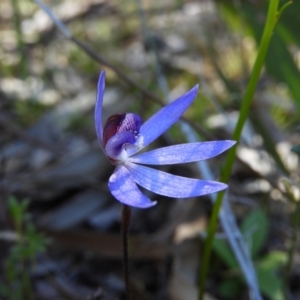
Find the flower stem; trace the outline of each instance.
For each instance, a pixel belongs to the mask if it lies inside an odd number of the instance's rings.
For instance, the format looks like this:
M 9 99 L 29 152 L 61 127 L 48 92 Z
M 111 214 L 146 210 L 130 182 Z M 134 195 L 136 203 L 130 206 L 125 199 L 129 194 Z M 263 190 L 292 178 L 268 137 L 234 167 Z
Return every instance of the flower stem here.
M 269 3 L 268 13 L 262 38 L 259 47 L 258 52 L 244 96 L 241 104 L 241 108 L 238 121 L 233 134 L 233 139 L 239 142 L 244 124 L 245 124 L 251 105 L 258 81 L 264 62 L 267 51 L 274 28 L 278 19 L 278 8 L 279 0 L 271 0 Z M 199 284 L 199 291 L 198 300 L 203 300 L 205 283 L 209 268 L 210 259 L 212 246 L 217 226 L 219 212 L 222 206 L 223 198 L 225 192 L 220 192 L 217 196 L 216 201 L 214 205 L 212 214 L 208 229 L 208 235 L 205 244 L 203 257 L 202 259 L 203 265 L 200 271 Z M 228 182 L 230 177 L 231 172 L 235 158 L 237 146 L 235 145 L 229 150 L 221 176 L 220 181 L 224 182 Z
M 131 298 L 130 284 L 129 275 L 129 266 L 128 245 L 128 238 L 130 222 L 131 214 L 131 208 L 125 205 L 123 206 L 122 217 L 122 229 L 121 227 L 122 234 L 123 254 L 123 258 L 124 276 L 126 292 L 126 300 L 130 300 Z

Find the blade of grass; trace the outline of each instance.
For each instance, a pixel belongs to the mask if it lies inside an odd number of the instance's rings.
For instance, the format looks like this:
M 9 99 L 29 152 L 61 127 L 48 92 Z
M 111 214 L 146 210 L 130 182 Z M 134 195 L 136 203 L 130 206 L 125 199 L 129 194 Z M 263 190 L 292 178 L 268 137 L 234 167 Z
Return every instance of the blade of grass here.
M 219 217 L 221 223 L 233 252 L 243 272 L 244 276 L 249 288 L 250 298 L 252 294 L 257 299 L 261 299 L 255 271 L 253 264 L 250 257 L 249 252 L 242 235 L 236 223 L 235 218 L 231 210 L 228 202 L 226 202 Z M 150 49 L 154 52 L 153 61 L 158 84 L 166 99 L 168 99 L 170 92 L 167 81 L 161 69 L 156 49 L 155 50 L 155 45 L 153 42 Z M 193 129 L 186 122 L 179 122 L 180 128 L 188 142 L 195 142 L 199 141 L 199 137 Z M 204 161 L 201 161 L 196 164 L 204 179 L 209 180 L 213 180 L 214 178 L 213 174 L 208 164 Z M 142 8 L 143 0 L 137 0 L 138 7 L 140 12 L 142 31 L 146 38 L 148 35 L 148 27 L 146 18 Z M 209 195 L 213 203 L 215 200 L 215 195 Z
M 232 138 L 238 142 L 240 139 L 243 127 L 246 121 L 255 91 L 264 62 L 270 41 L 278 16 L 278 8 L 279 0 L 269 1 L 269 6 L 264 30 L 260 45 L 259 46 L 258 53 L 251 74 L 251 76 L 244 95 L 238 121 Z M 203 266 L 200 271 L 199 284 L 199 293 L 198 300 L 203 300 L 205 283 L 209 268 L 212 245 L 217 226 L 219 212 L 222 206 L 223 198 L 226 192 L 222 192 L 218 194 L 213 210 L 211 219 L 209 224 L 208 233 L 204 249 L 203 260 Z M 233 146 L 228 152 L 221 175 L 220 181 L 228 182 L 230 177 L 232 167 L 235 159 L 237 146 Z
M 247 246 L 241 233 L 236 223 L 235 217 L 230 208 L 228 201 L 225 201 L 219 217 L 220 217 L 220 221 L 232 250 L 239 264 L 249 288 L 250 299 L 253 294 L 255 299 L 261 299 L 255 271 Z M 152 43 L 150 48 L 154 53 L 153 59 L 154 67 L 158 84 L 166 99 L 168 99 L 170 94 L 170 90 L 166 79 L 159 62 L 157 50 L 155 47 L 155 43 Z M 190 143 L 199 141 L 199 137 L 189 124 L 183 122 L 179 122 L 180 128 L 187 140 Z M 143 0 L 137 0 L 139 14 L 141 21 L 142 32 L 145 38 L 149 37 L 149 31 L 146 17 L 143 8 Z M 214 180 L 213 174 L 209 166 L 206 161 L 201 161 L 196 163 L 197 166 L 204 179 L 209 180 Z M 209 195 L 214 204 L 217 195 Z M 203 83 L 203 81 L 199 80 Z

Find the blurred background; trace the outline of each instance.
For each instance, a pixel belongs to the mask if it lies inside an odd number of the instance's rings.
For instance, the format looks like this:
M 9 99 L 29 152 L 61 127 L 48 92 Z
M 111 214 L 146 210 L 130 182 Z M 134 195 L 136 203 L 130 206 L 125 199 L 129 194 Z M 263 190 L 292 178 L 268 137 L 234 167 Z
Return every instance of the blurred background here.
M 268 0 L 197 1 L 169 0 L 165 1 L 51 0 L 44 1 L 56 16 L 66 24 L 73 36 L 70 40 L 62 34 L 43 10 L 30 0 L 0 0 L 0 270 L 0 300 L 125 299 L 122 269 L 122 253 L 120 232 L 121 206 L 108 192 L 107 181 L 114 168 L 103 154 L 96 139 L 93 114 L 98 76 L 101 70 L 106 70 L 106 88 L 104 102 L 104 120 L 114 113 L 135 112 L 145 120 L 162 106 L 199 83 L 199 95 L 185 116 L 199 135 L 199 140 L 231 139 L 264 25 Z M 275 30 L 238 152 L 229 186 L 229 203 L 246 242 L 257 273 L 259 285 L 266 300 L 300 299 L 300 253 L 297 241 L 299 218 L 299 178 L 298 155 L 299 151 L 300 61 L 300 1 L 295 1 L 283 13 Z M 151 199 L 159 201 L 155 207 L 147 210 L 133 209 L 130 232 L 131 282 L 135 299 L 178 300 L 197 300 L 197 281 L 203 247 L 203 242 L 212 207 L 209 197 L 183 200 L 170 199 L 144 191 Z M 240 270 L 220 226 L 214 245 L 213 258 L 207 282 L 205 299 L 250 299 Z M 187 141 L 179 126 L 175 125 L 149 147 L 160 147 Z M 193 164 L 164 166 L 165 171 L 178 175 L 199 178 L 203 176 Z M 209 166 L 217 181 L 225 154 L 209 161 Z

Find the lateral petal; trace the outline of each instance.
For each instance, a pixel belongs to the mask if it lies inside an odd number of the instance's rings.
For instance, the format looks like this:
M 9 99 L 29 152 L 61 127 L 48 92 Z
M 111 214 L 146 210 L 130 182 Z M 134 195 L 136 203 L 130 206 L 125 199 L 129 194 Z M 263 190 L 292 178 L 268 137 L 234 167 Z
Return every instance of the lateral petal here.
M 98 140 L 102 150 L 104 151 L 103 140 L 103 132 L 102 115 L 102 111 L 103 99 L 105 87 L 105 71 L 102 71 L 100 74 L 97 87 L 97 93 L 95 109 L 95 116 L 94 114 L 95 122 L 95 127 Z
M 225 151 L 236 143 L 235 141 L 226 140 L 224 141 L 213 141 L 194 143 L 189 143 L 170 146 L 157 149 L 147 152 L 133 156 L 127 159 L 131 162 L 141 164 L 156 165 L 166 165 L 193 162 L 208 159 L 218 155 Z
M 166 196 L 170 197 L 179 198 L 185 198 L 199 196 L 214 193 L 226 189 L 227 185 L 223 183 L 212 181 L 201 180 L 183 177 L 170 174 L 147 167 L 140 165 L 128 162 L 125 166 L 128 170 L 132 176 L 135 182 L 141 186 L 155 193 Z
M 131 175 L 125 167 L 119 165 L 109 179 L 108 186 L 113 196 L 120 202 L 129 206 L 141 208 L 148 208 L 154 206 L 156 203 L 156 201 L 152 201 L 144 195 L 141 192 L 138 188 L 134 180 Z
M 143 147 L 145 147 L 157 138 L 178 120 L 181 116 L 194 100 L 197 94 L 198 86 L 197 84 L 196 86 L 182 96 L 177 99 L 161 109 L 155 114 L 151 117 L 141 126 L 139 134 L 143 137 Z

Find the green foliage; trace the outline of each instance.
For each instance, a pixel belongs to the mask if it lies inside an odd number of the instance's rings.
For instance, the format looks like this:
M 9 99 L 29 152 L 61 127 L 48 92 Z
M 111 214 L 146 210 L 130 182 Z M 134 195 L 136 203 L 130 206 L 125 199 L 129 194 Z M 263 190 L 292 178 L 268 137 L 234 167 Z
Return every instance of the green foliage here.
M 255 210 L 248 215 L 243 221 L 241 226 L 241 230 L 243 234 L 251 254 L 254 259 L 259 252 L 263 246 L 266 241 L 268 230 L 268 222 L 266 214 L 263 210 Z
M 284 299 L 283 286 L 283 280 L 277 273 L 280 268 L 282 268 L 287 261 L 287 254 L 282 252 L 276 251 L 270 253 L 264 256 L 260 256 L 260 253 L 266 241 L 268 232 L 268 221 L 265 212 L 259 209 L 252 212 L 246 216 L 241 225 L 241 230 L 245 240 L 248 245 L 251 255 L 254 258 L 255 262 L 259 286 L 263 294 L 273 300 L 280 300 Z M 227 243 L 223 240 L 214 239 L 213 249 L 218 256 L 226 265 L 234 278 L 226 279 L 219 285 L 219 293 L 225 298 L 234 298 L 240 291 L 243 286 L 242 278 L 238 269 L 238 264 L 232 252 Z
M 89 125 L 91 121 L 89 117 L 82 115 L 76 115 L 75 114 L 71 116 L 68 124 L 67 129 L 68 130 L 72 132 L 80 131 L 81 130 Z
M 219 294 L 226 299 L 230 299 L 236 296 L 239 292 L 242 286 L 242 283 L 236 280 L 236 278 L 231 278 L 223 281 L 219 284 L 218 289 Z
M 283 279 L 275 272 L 280 268 L 281 268 L 286 264 L 288 256 L 287 254 L 279 251 L 274 251 L 262 258 L 258 264 L 256 269 L 257 273 L 258 280 L 262 293 L 272 300 L 284 300 L 283 283 Z
M 29 126 L 33 124 L 39 119 L 41 115 L 47 111 L 50 107 L 49 105 L 45 105 L 35 100 L 31 99 L 30 100 L 18 101 L 17 100 L 14 104 L 14 108 L 18 116 L 18 121 L 22 124 L 26 126 Z
M 26 211 L 30 203 L 28 199 L 24 199 L 22 202 L 18 202 L 18 201 L 15 197 L 11 196 L 8 201 L 8 204 L 9 212 L 14 221 L 15 226 L 18 233 L 20 233 L 21 229 L 21 224 L 22 226 L 23 221 L 28 220 L 29 215 L 26 215 Z
M 292 55 L 290 49 L 290 44 L 293 43 L 300 45 L 300 38 L 297 29 L 299 27 L 298 20 L 298 13 L 300 9 L 300 2 L 294 1 L 291 6 L 291 1 L 284 1 L 284 2 L 279 11 L 280 21 L 276 27 L 269 46 L 269 50 L 265 60 L 266 69 L 269 75 L 278 82 L 282 82 L 287 85 L 295 103 L 300 107 L 300 87 L 299 83 L 300 72 Z M 266 6 L 267 2 L 263 1 L 259 6 L 247 1 L 242 2 L 240 6 L 234 5 L 234 1 L 219 1 L 224 16 L 233 29 L 240 30 L 240 22 L 241 14 L 243 17 L 243 29 L 248 35 L 252 35 L 259 46 L 264 26 L 261 17 L 266 14 L 267 7 Z
M 300 155 L 300 144 L 296 144 L 298 145 L 294 145 L 291 149 L 291 151 L 299 155 Z M 300 130 L 300 126 L 297 126 L 296 130 L 299 132 Z
M 278 0 L 274 0 L 261 3 L 268 5 L 267 15 L 263 5 L 263 17 L 266 13 L 266 19 L 259 17 L 262 11 L 256 11 L 256 7 L 250 2 L 246 1 L 237 6 L 235 1 L 219 1 L 222 5 L 229 6 L 235 10 L 234 8 L 238 7 L 235 17 L 240 18 L 241 13 L 247 17 L 248 21 L 253 30 L 254 35 L 258 42 L 258 49 L 256 58 L 250 74 L 249 80 L 243 96 L 238 120 L 234 130 L 232 138 L 239 143 L 243 128 L 250 112 L 251 105 L 256 91 L 262 69 L 264 65 L 269 69 L 274 65 L 280 65 L 281 72 L 284 78 L 280 77 L 275 79 L 284 81 L 289 88 L 291 93 L 294 97 L 294 101 L 299 105 L 300 93 L 299 85 L 295 85 L 298 82 L 300 73 L 295 64 L 292 60 L 286 44 L 282 44 L 282 38 L 280 34 L 274 35 L 275 26 L 284 9 L 288 6 L 286 3 L 293 3 L 287 1 L 282 7 Z M 198 300 L 204 300 L 204 287 L 209 268 L 211 251 L 214 243 L 214 237 L 217 227 L 219 213 L 222 206 L 223 198 L 226 192 L 221 192 L 217 195 L 208 229 L 208 233 L 202 259 L 204 263 L 200 271 L 199 282 L 199 293 Z M 232 147 L 227 153 L 225 163 L 221 175 L 220 180 L 224 182 L 228 182 L 231 174 L 233 165 L 235 161 L 236 151 L 236 147 Z M 278 45 L 278 49 L 274 49 L 274 44 Z M 282 55 L 287 63 L 282 62 Z M 271 60 L 269 55 L 275 53 Z M 297 20 L 297 16 L 294 14 L 295 20 Z M 257 251 L 258 244 L 254 250 Z M 275 37 L 275 41 L 270 40 Z
M 76 68 L 77 68 L 83 72 L 88 76 L 91 74 L 99 72 L 98 71 L 98 67 L 86 54 L 81 51 L 76 47 L 72 45 L 68 47 L 68 56 L 69 64 Z
M 27 212 L 28 207 L 30 202 L 27 198 L 22 201 L 18 201 L 15 197 L 11 196 L 8 200 L 8 209 L 13 221 L 16 233 L 16 244 L 11 247 L 9 254 L 6 260 L 5 271 L 6 285 L 0 286 L 0 293 L 5 296 L 10 300 L 27 300 L 34 299 L 29 274 L 30 269 L 34 263 L 36 255 L 45 251 L 48 243 L 45 237 L 37 232 L 34 226 L 30 221 L 30 216 Z
M 241 225 L 241 230 L 245 240 L 249 248 L 252 257 L 256 256 L 262 248 L 266 240 L 268 229 L 268 224 L 267 217 L 264 211 L 260 210 L 255 210 L 248 215 L 243 221 Z M 214 239 L 213 248 L 218 255 L 226 264 L 230 268 L 237 268 L 238 264 L 233 254 L 226 241 L 218 239 Z
M 238 267 L 238 264 L 235 257 L 232 252 L 226 241 L 219 239 L 215 239 L 213 243 L 213 249 L 222 260 L 227 266 L 227 267 L 232 269 Z
M 295 145 L 291 148 L 291 152 L 292 151 L 297 154 L 300 155 L 300 145 L 298 144 L 299 145 Z

